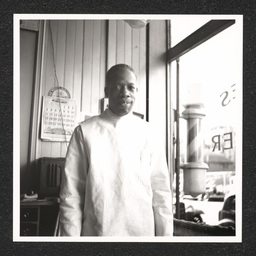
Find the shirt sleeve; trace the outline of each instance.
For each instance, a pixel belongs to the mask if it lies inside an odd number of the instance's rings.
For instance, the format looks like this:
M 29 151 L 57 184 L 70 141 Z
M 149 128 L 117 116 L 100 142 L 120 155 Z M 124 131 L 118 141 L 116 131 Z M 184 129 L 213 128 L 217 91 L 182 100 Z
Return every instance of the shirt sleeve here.
M 165 155 L 163 151 L 161 151 L 159 146 L 155 146 L 151 155 L 151 183 L 153 194 L 153 202 L 152 200 L 154 214 L 155 226 L 155 236 L 173 236 L 173 223 L 172 200 L 172 194 L 170 182 L 170 175 L 168 169 Z
M 72 136 L 68 149 L 66 157 L 64 172 L 62 176 L 60 195 L 60 227 L 59 232 L 61 236 L 80 236 L 82 228 L 83 214 L 85 191 L 86 178 L 88 167 L 88 160 L 83 139 L 81 127 L 79 125 L 75 130 Z

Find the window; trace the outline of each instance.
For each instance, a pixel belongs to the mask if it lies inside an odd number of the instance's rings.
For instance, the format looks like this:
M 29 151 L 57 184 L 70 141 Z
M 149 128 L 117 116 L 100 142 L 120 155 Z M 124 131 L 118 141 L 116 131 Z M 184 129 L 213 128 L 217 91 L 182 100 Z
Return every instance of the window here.
M 174 126 L 175 156 L 177 162 L 173 187 L 175 194 L 174 202 L 185 203 L 185 208 L 202 211 L 202 221 L 215 226 L 219 221 L 219 212 L 222 208 L 224 199 L 238 188 L 236 181 L 241 174 L 241 170 L 237 173 L 236 159 L 237 155 L 237 139 L 241 137 L 239 128 L 241 124 L 241 94 L 242 90 L 241 75 L 241 54 L 242 50 L 241 43 L 242 38 L 239 29 L 240 23 L 236 20 L 212 20 L 195 16 L 190 17 L 186 16 L 171 20 L 172 33 L 171 38 L 175 45 L 168 51 L 170 64 L 171 103 L 178 115 Z M 182 219 L 180 205 L 176 203 L 176 217 Z M 191 34 L 199 23 L 201 27 L 196 32 Z M 188 37 L 184 38 L 184 29 L 188 32 Z

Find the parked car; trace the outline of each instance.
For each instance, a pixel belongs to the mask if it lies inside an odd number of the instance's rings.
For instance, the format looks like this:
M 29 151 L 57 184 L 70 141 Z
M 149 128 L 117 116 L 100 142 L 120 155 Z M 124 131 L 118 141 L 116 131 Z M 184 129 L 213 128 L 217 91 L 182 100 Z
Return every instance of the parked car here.
M 201 215 L 205 213 L 204 212 L 198 209 L 196 209 L 191 205 L 190 205 L 187 207 L 184 206 L 186 205 L 182 202 L 180 202 L 180 219 L 188 221 L 190 221 L 198 223 L 202 223 L 203 221 L 203 219 Z M 175 219 L 177 217 L 175 213 L 174 215 Z
M 229 194 L 225 199 L 222 210 L 220 211 L 219 212 L 219 225 L 226 226 L 231 226 L 235 228 L 235 194 Z

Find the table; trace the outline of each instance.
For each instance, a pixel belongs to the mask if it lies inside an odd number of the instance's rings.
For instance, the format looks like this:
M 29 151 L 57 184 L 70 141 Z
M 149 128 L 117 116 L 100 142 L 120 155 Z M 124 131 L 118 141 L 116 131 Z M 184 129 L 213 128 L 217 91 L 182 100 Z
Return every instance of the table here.
M 52 200 L 40 199 L 42 200 L 26 201 L 21 200 L 20 205 L 20 236 L 53 236 L 56 224 L 58 214 L 59 210 L 59 204 L 58 200 Z

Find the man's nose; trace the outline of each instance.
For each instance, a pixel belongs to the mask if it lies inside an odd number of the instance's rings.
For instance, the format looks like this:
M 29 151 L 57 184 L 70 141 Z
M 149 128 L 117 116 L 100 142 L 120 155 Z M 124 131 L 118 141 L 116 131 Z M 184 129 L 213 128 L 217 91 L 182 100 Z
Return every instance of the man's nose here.
M 129 94 L 129 90 L 128 92 L 127 86 L 122 86 L 120 91 L 121 95 L 125 97 L 129 97 L 130 95 Z

